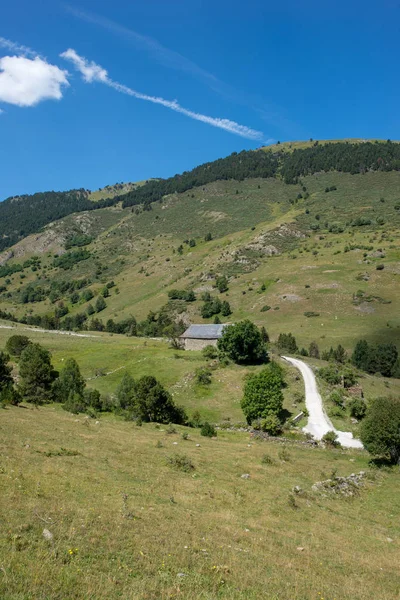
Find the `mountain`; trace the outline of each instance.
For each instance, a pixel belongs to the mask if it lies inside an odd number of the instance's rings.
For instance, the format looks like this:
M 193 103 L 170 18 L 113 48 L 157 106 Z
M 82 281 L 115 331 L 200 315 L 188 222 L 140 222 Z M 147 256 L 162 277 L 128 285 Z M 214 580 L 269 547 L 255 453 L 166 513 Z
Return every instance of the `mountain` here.
M 190 322 L 213 322 L 216 311 L 222 322 L 249 317 L 275 337 L 281 332 L 294 332 L 305 346 L 316 337 L 322 348 L 338 340 L 350 349 L 358 338 L 398 341 L 399 311 L 396 289 L 400 272 L 399 236 L 400 222 L 400 144 L 394 142 L 341 140 L 334 142 L 289 142 L 253 151 L 237 153 L 165 180 L 152 180 L 138 184 L 118 184 L 90 194 L 87 190 L 58 193 L 52 192 L 5 200 L 0 206 L 3 248 L 13 239 L 22 238 L 0 255 L 0 308 L 2 316 L 52 328 L 88 328 L 155 336 L 178 333 Z M 193 290 L 195 297 L 188 302 L 186 292 Z

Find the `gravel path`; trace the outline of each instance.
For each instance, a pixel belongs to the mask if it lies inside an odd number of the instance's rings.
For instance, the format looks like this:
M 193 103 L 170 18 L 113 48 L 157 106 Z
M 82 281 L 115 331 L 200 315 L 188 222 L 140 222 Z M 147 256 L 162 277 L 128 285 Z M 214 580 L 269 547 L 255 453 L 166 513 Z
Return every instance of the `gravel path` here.
M 315 377 L 313 372 L 307 364 L 300 360 L 284 356 L 282 357 L 289 362 L 301 372 L 305 385 L 305 390 L 306 406 L 309 413 L 308 424 L 302 429 L 310 434 L 316 439 L 320 440 L 326 432 L 333 430 L 338 436 L 338 440 L 343 447 L 359 448 L 363 448 L 361 441 L 354 438 L 351 432 L 343 432 L 335 429 L 329 418 L 326 414 L 323 407 L 322 399 L 319 393 Z
M 8 329 L 13 330 L 17 333 L 22 330 L 25 331 L 31 331 L 35 332 L 44 333 L 64 335 L 79 337 L 90 338 L 95 338 L 100 336 L 85 334 L 81 334 L 69 331 L 57 330 L 48 330 L 40 328 L 15 326 L 16 327 L 5 325 L 0 325 L 0 329 Z

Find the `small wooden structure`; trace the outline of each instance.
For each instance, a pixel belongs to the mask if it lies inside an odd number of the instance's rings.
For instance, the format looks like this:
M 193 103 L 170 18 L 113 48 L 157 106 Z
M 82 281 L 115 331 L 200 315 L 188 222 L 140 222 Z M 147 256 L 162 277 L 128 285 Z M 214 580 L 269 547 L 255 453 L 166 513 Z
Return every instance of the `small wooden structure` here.
M 226 324 L 209 324 L 204 325 L 191 325 L 180 337 L 183 347 L 187 350 L 200 350 L 209 345 L 216 346 L 218 341 L 223 335 L 223 330 Z

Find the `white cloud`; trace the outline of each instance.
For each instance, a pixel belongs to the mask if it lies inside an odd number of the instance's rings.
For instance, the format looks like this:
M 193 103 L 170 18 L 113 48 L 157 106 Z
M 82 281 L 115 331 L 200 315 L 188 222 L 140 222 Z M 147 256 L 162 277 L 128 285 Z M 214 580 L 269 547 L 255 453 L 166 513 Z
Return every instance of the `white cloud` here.
M 84 80 L 88 83 L 98 81 L 112 88 L 121 93 L 146 101 L 163 106 L 188 117 L 246 138 L 256 140 L 262 140 L 263 133 L 225 118 L 216 118 L 192 111 L 181 106 L 176 100 L 170 101 L 160 97 L 150 96 L 136 91 L 109 78 L 107 71 L 95 63 L 79 56 L 74 49 L 69 49 L 60 55 L 64 59 L 69 60 L 82 75 Z
M 58 100 L 62 98 L 63 88 L 69 86 L 67 77 L 69 73 L 54 65 L 50 64 L 45 60 L 37 56 L 33 60 L 22 56 L 6 56 L 0 59 L 0 102 L 4 102 L 23 107 L 33 106 L 44 100 L 51 99 Z
M 4 110 L 0 109 L 0 115 L 4 113 Z

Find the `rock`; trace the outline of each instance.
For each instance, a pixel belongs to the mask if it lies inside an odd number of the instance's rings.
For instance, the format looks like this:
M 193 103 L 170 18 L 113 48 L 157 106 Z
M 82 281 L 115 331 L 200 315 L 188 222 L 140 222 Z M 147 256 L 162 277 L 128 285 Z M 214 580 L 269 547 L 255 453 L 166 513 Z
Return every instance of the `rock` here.
M 49 530 L 45 528 L 42 533 L 43 537 L 48 541 L 52 541 L 53 539 L 53 535 Z
M 181 572 L 177 574 L 177 576 L 182 578 L 187 576 L 187 574 Z
M 250 478 L 250 474 L 246 473 L 247 474 L 242 474 L 241 477 L 243 479 L 248 479 Z
M 297 547 L 297 550 L 300 551 L 304 551 L 304 547 Z
M 200 446 L 199 442 L 197 445 L 196 443 L 196 447 L 200 447 Z
M 177 442 L 173 442 L 173 445 L 178 445 L 178 443 Z
M 303 490 L 302 489 L 300 486 L 296 485 L 297 486 L 294 486 L 292 490 L 295 494 L 299 494 L 302 493 Z
M 386 538 L 387 542 L 391 543 L 392 541 L 393 543 L 393 539 L 389 537 Z

